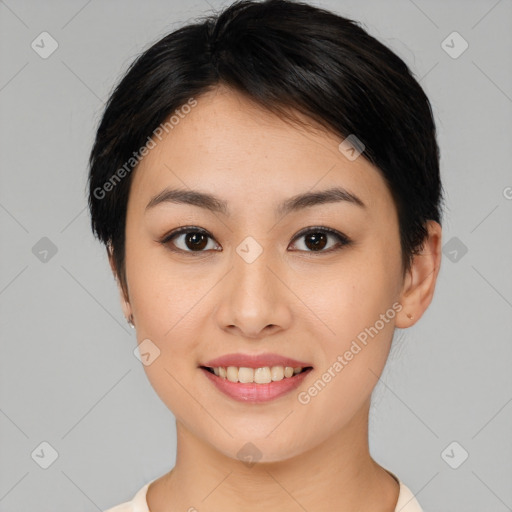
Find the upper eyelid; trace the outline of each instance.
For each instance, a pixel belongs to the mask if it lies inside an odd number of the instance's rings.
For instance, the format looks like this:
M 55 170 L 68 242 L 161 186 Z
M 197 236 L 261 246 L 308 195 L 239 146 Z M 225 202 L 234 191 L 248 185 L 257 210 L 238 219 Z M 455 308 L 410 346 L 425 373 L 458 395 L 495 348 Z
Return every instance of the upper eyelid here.
M 338 238 L 341 244 L 346 245 L 352 241 L 346 235 L 331 228 L 320 226 L 311 226 L 302 229 L 292 238 L 292 242 L 312 232 L 318 231 L 322 231 L 334 237 Z M 164 245 L 168 243 L 176 237 L 190 232 L 194 232 L 203 234 L 207 236 L 212 240 L 216 242 L 215 237 L 205 229 L 195 226 L 183 226 L 163 236 L 161 241 Z M 176 249 L 179 251 L 194 253 L 207 252 L 205 251 L 184 251 L 181 249 Z M 318 253 L 327 252 L 329 251 L 318 251 Z M 316 251 L 310 251 L 314 253 Z

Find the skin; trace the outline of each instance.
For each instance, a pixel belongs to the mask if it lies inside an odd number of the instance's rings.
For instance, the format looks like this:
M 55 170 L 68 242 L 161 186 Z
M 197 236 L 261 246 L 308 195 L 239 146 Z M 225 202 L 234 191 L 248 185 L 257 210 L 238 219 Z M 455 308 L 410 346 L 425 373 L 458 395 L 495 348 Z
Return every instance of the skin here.
M 371 394 L 386 363 L 395 327 L 406 328 L 418 321 L 432 300 L 441 259 L 441 225 L 428 222 L 429 237 L 403 279 L 396 208 L 381 173 L 362 156 L 351 162 L 338 149 L 341 138 L 316 126 L 293 125 L 261 109 L 236 92 L 223 87 L 197 98 L 198 104 L 144 158 L 134 173 L 127 210 L 126 243 L 127 295 L 118 286 L 125 316 L 132 314 L 139 342 L 149 338 L 161 355 L 144 368 L 153 388 L 176 418 L 177 454 L 175 467 L 148 487 L 147 500 L 151 512 L 188 511 L 322 511 L 327 510 L 393 512 L 400 490 L 395 479 L 370 456 L 368 442 L 368 418 Z M 308 362 L 314 368 L 297 390 L 264 404 L 240 403 L 219 392 L 197 367 L 215 357 L 232 352 L 259 353 L 274 352 Z M 307 405 L 299 402 L 296 395 L 312 386 L 367 326 L 372 326 L 396 302 L 403 307 Z M 317 205 L 276 218 L 274 205 L 296 194 L 325 189 L 341 185 L 367 204 L 364 209 L 346 201 Z M 229 217 L 188 204 L 164 203 L 144 212 L 149 200 L 168 186 L 212 193 L 227 201 L 231 213 Z M 173 240 L 177 254 L 159 242 L 170 231 L 186 224 L 204 229 L 212 236 L 200 254 L 183 234 Z M 340 231 L 353 243 L 327 253 L 339 240 L 327 234 L 326 247 L 315 252 L 307 236 L 295 237 L 302 228 L 324 226 Z M 263 253 L 249 265 L 235 250 L 248 235 L 262 245 Z M 238 452 L 249 441 L 262 453 L 254 466 L 241 461 Z

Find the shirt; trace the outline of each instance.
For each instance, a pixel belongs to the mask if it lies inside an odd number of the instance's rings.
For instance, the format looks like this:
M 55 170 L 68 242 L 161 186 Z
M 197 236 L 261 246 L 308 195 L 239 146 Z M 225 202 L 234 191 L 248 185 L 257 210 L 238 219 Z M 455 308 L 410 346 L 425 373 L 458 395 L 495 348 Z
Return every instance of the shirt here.
M 131 501 L 125 502 L 103 512 L 150 512 L 148 506 L 146 499 L 146 495 L 149 485 L 157 479 L 155 478 L 143 486 L 135 495 Z M 412 492 L 409 489 L 396 475 L 388 471 L 397 481 L 400 487 L 399 492 L 399 497 L 395 508 L 395 512 L 423 512 L 423 511 Z

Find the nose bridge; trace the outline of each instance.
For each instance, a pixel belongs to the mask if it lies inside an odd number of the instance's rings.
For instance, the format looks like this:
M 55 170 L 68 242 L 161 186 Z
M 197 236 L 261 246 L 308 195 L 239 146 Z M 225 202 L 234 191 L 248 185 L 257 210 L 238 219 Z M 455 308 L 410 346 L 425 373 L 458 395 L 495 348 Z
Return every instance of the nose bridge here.
M 290 314 L 286 299 L 286 289 L 273 273 L 279 273 L 278 258 L 274 258 L 271 249 L 266 248 L 252 237 L 247 237 L 238 245 L 233 253 L 232 268 L 229 278 L 229 285 L 223 289 L 218 312 L 219 316 L 220 327 L 235 326 L 248 337 L 257 337 L 264 328 L 270 325 L 284 328 L 289 324 Z
M 233 292 L 239 300 L 264 303 L 268 305 L 274 300 L 276 291 L 272 273 L 268 267 L 272 267 L 271 256 L 271 251 L 268 247 L 264 248 L 262 244 L 258 242 L 252 237 L 246 237 L 239 245 L 236 249 L 236 254 L 233 255 L 233 277 L 234 283 Z

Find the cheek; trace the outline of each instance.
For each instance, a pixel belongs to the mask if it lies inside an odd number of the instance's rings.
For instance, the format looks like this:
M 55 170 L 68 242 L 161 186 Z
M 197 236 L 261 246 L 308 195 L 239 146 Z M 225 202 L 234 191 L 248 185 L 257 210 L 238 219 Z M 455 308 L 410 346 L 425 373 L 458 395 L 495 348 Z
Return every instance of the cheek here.
M 324 313 L 334 334 L 326 334 L 319 341 L 317 372 L 316 379 L 311 388 L 306 390 L 302 400 L 311 401 L 315 413 L 311 412 L 312 417 L 323 415 L 325 410 L 334 410 L 339 411 L 327 420 L 332 428 L 338 428 L 347 422 L 371 395 L 385 366 L 393 337 L 395 310 L 392 306 L 386 286 L 381 286 L 383 279 L 377 280 L 368 273 L 362 277 L 354 275 L 349 279 L 339 279 L 339 289 L 333 289 L 328 298 L 324 297 L 326 308 Z
M 159 341 L 159 343 L 168 344 L 182 328 L 188 324 L 187 320 L 194 313 L 193 309 L 204 292 L 204 287 L 198 279 L 193 277 L 193 273 L 184 271 L 184 266 L 172 261 L 170 257 L 163 248 L 157 247 L 152 243 L 133 244 L 127 248 L 127 275 L 130 291 L 130 297 L 134 315 L 138 322 L 138 332 Z M 182 337 L 182 342 L 187 340 Z
M 355 252 L 342 262 L 338 268 L 334 269 L 329 279 L 328 296 L 330 300 L 335 299 L 331 303 L 333 308 L 340 307 L 340 311 L 347 311 L 354 315 L 354 322 L 359 323 L 363 320 L 368 320 L 368 315 L 378 316 L 384 306 L 386 310 L 390 299 L 394 297 L 397 286 L 397 258 L 381 250 L 376 243 L 371 247 Z M 332 319 L 338 316 L 332 313 Z
M 386 240 L 373 237 L 374 242 L 353 252 L 329 277 L 330 285 L 322 296 L 323 312 L 320 316 L 326 320 L 332 332 L 324 338 L 326 342 L 324 351 L 327 359 L 324 363 L 328 365 L 334 363 L 339 355 L 346 355 L 345 359 L 353 366 L 375 367 L 375 372 L 379 371 L 386 361 L 394 331 L 395 316 L 400 305 L 396 302 L 397 296 L 397 287 L 401 266 L 399 251 L 390 243 L 386 248 Z M 374 380 L 374 376 L 364 374 Z
M 151 385 L 162 401 L 177 417 L 181 417 L 181 412 L 190 410 L 192 406 L 189 393 L 184 387 L 185 383 L 191 382 L 197 372 L 195 355 L 197 340 L 201 339 L 201 326 L 205 321 L 197 316 L 201 313 L 201 297 L 205 294 L 204 285 L 176 271 L 179 266 L 165 265 L 155 259 L 151 262 L 147 261 L 143 264 L 141 259 L 131 268 L 130 289 L 133 309 L 137 324 L 137 342 L 146 344 L 151 360 L 150 364 L 144 364 L 144 370 Z

